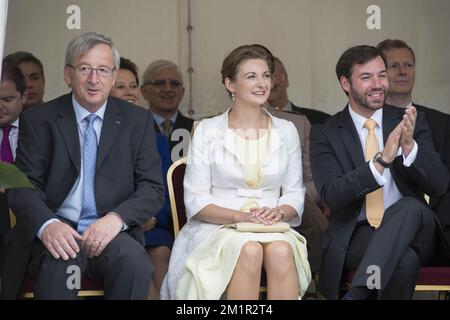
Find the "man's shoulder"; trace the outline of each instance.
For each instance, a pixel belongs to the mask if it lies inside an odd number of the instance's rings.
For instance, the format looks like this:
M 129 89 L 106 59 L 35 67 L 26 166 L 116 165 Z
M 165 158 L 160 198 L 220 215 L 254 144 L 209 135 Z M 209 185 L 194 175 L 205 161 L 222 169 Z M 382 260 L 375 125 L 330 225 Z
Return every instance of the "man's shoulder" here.
M 312 124 L 325 122 L 330 116 L 330 114 L 324 112 L 319 110 L 308 108 L 300 107 L 296 105 L 292 104 L 292 111 L 300 113 L 306 115 Z
M 127 118 L 132 118 L 134 122 L 138 122 L 142 121 L 147 122 L 148 118 L 151 117 L 151 112 L 139 106 L 118 98 L 112 97 L 108 97 L 107 108 L 113 108 L 112 110 L 114 111 L 114 108 L 119 112 Z
M 343 129 L 348 130 L 349 126 L 354 125 L 347 107 L 335 114 L 328 117 L 324 122 L 312 124 L 311 129 L 311 134 L 315 134 L 317 132 L 322 132 L 322 134 L 329 136 L 335 136 L 339 129 Z
M 438 120 L 439 119 L 443 120 L 447 120 L 450 116 L 449 114 L 445 113 L 433 108 L 427 107 L 413 103 L 414 107 L 418 110 L 416 111 L 422 112 L 426 115 L 427 119 L 430 118 Z
M 194 120 L 190 118 L 185 116 L 180 112 L 179 111 L 176 121 L 175 126 L 179 128 L 184 128 L 189 130 L 191 129 L 194 122 Z

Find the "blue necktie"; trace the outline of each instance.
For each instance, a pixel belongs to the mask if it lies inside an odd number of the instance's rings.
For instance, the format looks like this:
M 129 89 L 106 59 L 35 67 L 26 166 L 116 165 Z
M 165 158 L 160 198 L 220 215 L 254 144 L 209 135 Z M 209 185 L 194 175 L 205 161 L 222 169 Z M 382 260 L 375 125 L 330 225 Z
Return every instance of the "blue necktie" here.
M 82 209 L 79 220 L 77 231 L 81 234 L 98 218 L 96 206 L 94 184 L 97 153 L 97 138 L 96 133 L 93 127 L 94 120 L 96 119 L 97 115 L 93 114 L 89 114 L 85 119 L 88 123 L 87 127 L 84 133 L 83 158 L 83 196 Z

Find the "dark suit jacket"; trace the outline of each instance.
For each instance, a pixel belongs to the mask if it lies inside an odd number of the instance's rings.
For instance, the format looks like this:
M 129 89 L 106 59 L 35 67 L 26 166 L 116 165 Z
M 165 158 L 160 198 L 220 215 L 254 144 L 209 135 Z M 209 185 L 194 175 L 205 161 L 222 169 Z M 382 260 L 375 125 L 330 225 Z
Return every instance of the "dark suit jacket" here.
M 8 191 L 8 201 L 17 218 L 17 228 L 10 233 L 7 245 L 16 250 L 8 250 L 8 259 L 4 278 L 19 280 L 19 283 L 8 283 L 13 289 L 3 287 L 4 291 L 14 297 L 20 285 L 20 280 L 25 272 L 31 246 L 40 227 L 48 220 L 55 217 L 55 213 L 70 191 L 79 175 L 81 157 L 79 136 L 72 103 L 72 95 L 68 94 L 35 108 L 30 108 L 21 115 L 19 137 L 16 160 L 16 166 L 25 173 L 36 189 L 12 189 Z M 100 217 L 111 211 L 119 214 L 129 227 L 128 231 L 143 243 L 143 236 L 140 227 L 154 215 L 162 207 L 164 190 L 159 157 L 156 148 L 152 113 L 118 99 L 110 97 L 107 103 L 98 149 L 95 182 L 95 192 L 97 209 Z
M 311 131 L 310 142 L 311 166 L 315 183 L 322 200 L 331 208 L 331 220 L 322 243 L 323 253 L 319 284 L 319 291 L 326 297 L 330 299 L 336 299 L 338 291 L 348 246 L 353 232 L 366 194 L 379 187 L 369 167 L 369 163 L 364 161 L 364 155 L 360 140 L 347 106 L 344 110 L 331 117 L 325 124 L 313 126 Z M 434 149 L 423 113 L 418 113 L 414 135 L 414 138 L 418 145 L 417 157 L 411 167 L 407 168 L 403 166 L 403 159 L 401 155 L 396 157 L 390 171 L 397 186 L 402 195 L 413 197 L 425 203 L 424 192 L 432 196 L 440 196 L 446 191 L 449 181 L 449 175 Z M 383 136 L 385 144 L 390 133 L 402 119 L 405 110 L 386 105 L 383 108 Z
M 173 128 L 172 133 L 177 129 L 185 129 L 190 133 L 192 129 L 194 121 L 194 120 L 189 118 L 182 115 L 181 112 L 178 112 L 178 115 L 174 124 Z M 181 139 L 179 142 L 178 140 L 172 141 L 172 139 L 170 139 L 169 144 L 170 153 L 169 153 L 171 156 L 172 150 L 177 144 L 181 142 Z M 154 125 L 155 131 L 161 133 L 161 132 L 155 120 Z M 179 155 L 180 158 L 183 155 Z
M 300 113 L 306 116 L 312 125 L 320 123 L 324 123 L 330 116 L 330 115 L 324 112 L 317 110 L 299 107 L 293 104 L 292 103 L 292 107 L 293 111 Z
M 414 104 L 417 110 L 424 113 L 436 151 L 440 155 L 441 160 L 450 172 L 450 115 L 430 108 Z M 450 184 L 449 187 L 444 195 L 440 197 L 430 197 L 430 204 L 431 207 L 438 217 L 443 225 L 447 228 L 447 236 L 450 240 Z

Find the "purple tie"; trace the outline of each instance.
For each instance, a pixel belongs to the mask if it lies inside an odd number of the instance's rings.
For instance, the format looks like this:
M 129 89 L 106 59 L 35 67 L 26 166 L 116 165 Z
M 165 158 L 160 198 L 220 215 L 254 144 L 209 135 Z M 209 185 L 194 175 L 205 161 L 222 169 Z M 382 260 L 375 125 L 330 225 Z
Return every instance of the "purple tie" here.
M 11 163 L 15 162 L 13 156 L 9 139 L 9 134 L 13 126 L 9 125 L 6 126 L 2 128 L 3 132 L 3 137 L 1 143 L 0 157 L 3 162 Z

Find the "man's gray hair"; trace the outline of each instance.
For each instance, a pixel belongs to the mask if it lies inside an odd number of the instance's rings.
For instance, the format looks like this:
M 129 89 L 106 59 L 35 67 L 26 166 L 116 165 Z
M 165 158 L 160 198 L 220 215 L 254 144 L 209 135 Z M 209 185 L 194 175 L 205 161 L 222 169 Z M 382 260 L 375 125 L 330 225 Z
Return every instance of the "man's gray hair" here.
M 170 68 L 170 69 L 174 68 L 179 75 L 182 81 L 183 79 L 182 74 L 178 66 L 174 63 L 170 61 L 166 60 L 157 60 L 153 62 L 146 68 L 146 69 L 143 76 L 143 85 L 147 84 L 148 82 L 149 81 L 154 80 L 153 75 L 157 72 L 161 70 Z
M 90 50 L 94 47 L 99 44 L 105 44 L 111 48 L 113 54 L 114 66 L 117 71 L 120 67 L 120 56 L 118 51 L 115 47 L 111 39 L 103 35 L 98 34 L 94 32 L 89 32 L 76 37 L 69 42 L 67 49 L 66 48 L 65 63 L 67 65 L 72 65 L 73 61 L 77 55 L 83 54 Z

